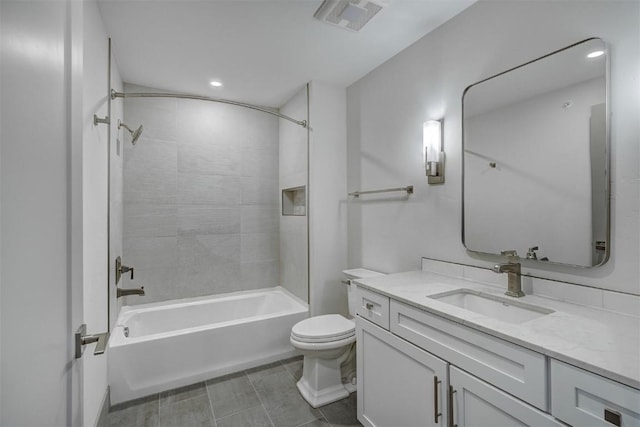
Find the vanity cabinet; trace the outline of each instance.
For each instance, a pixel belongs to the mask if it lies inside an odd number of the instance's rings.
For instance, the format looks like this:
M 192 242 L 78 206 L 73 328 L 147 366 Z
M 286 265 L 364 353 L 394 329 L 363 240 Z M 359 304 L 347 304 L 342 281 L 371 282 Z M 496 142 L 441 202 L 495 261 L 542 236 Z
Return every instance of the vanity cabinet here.
M 445 409 L 448 366 L 446 362 L 399 338 L 366 320 L 358 318 L 356 324 L 358 396 L 357 394 L 358 419 L 366 427 L 406 427 L 429 426 L 447 426 L 447 413 Z
M 390 306 L 390 331 L 454 365 L 461 367 L 466 371 L 504 390 L 542 410 L 547 411 L 547 369 L 545 356 L 489 335 L 455 323 L 420 309 L 392 300 Z
M 640 427 L 640 390 L 634 389 L 581 369 L 552 359 L 551 364 L 552 392 L 552 415 L 572 425 L 579 426 L 613 426 Z
M 358 393 L 358 420 L 367 427 L 468 426 L 480 427 L 521 426 L 609 426 L 640 427 L 640 391 L 548 357 L 544 355 L 415 307 L 366 289 L 359 296 L 361 302 L 356 320 Z
M 482 426 L 486 427 L 509 426 L 533 426 L 538 427 L 561 426 L 565 425 L 556 420 L 551 416 L 540 411 L 507 393 L 461 370 L 454 366 L 450 366 L 449 373 L 451 400 L 452 425 L 460 427 Z

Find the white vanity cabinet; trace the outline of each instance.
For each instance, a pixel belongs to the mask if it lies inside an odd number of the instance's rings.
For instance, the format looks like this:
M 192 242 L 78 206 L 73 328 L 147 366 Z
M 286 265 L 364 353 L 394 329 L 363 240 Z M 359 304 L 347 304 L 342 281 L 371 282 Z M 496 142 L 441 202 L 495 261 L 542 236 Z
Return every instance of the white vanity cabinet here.
M 361 302 L 356 321 L 358 386 L 358 420 L 367 427 L 395 427 L 442 426 L 451 427 L 572 426 L 576 427 L 609 426 L 640 427 L 640 391 L 517 345 L 367 289 L 363 289 Z
M 640 427 L 640 390 L 634 389 L 582 369 L 551 359 L 551 374 L 552 414 L 558 418 L 574 426 L 611 426 Z
M 551 416 L 540 411 L 507 393 L 451 365 L 449 371 L 449 378 L 451 389 L 451 425 L 459 427 L 499 427 L 532 426 L 538 427 L 565 426 Z
M 447 363 L 386 331 L 367 320 L 359 318 L 356 324 L 358 396 L 358 418 L 365 427 L 406 427 L 431 426 L 447 426 L 447 414 L 445 410 L 447 385 Z

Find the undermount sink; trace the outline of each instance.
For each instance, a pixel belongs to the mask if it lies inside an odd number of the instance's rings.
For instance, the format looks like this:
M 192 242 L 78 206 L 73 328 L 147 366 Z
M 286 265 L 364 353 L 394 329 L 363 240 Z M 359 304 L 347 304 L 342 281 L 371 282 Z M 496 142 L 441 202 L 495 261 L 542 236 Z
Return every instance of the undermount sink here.
M 553 310 L 548 309 L 510 299 L 483 293 L 469 289 L 460 289 L 430 296 L 428 297 L 475 313 L 480 314 L 499 320 L 511 323 L 522 323 L 553 313 Z

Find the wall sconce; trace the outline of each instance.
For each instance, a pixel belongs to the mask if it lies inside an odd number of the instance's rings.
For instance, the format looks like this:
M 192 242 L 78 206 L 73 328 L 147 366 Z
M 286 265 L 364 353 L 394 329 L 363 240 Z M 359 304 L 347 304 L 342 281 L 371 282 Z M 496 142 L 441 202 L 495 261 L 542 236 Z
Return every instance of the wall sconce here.
M 430 120 L 423 123 L 423 151 L 426 171 L 426 175 L 428 179 L 428 184 L 439 184 L 444 183 L 444 166 L 445 156 L 443 142 L 443 120 Z

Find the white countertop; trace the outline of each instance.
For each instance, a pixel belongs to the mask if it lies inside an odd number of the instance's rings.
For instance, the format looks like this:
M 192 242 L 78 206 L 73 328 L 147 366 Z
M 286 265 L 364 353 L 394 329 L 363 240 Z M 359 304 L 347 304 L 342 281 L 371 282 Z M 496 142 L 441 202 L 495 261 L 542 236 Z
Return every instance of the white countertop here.
M 504 288 L 497 287 L 423 271 L 408 272 L 354 280 L 358 285 L 455 322 L 530 349 L 556 359 L 601 375 L 640 390 L 640 318 L 591 307 L 583 306 L 534 295 L 529 295 L 513 300 L 550 309 L 555 312 L 523 323 L 511 324 L 463 309 L 428 297 L 437 294 L 462 288 L 475 290 L 502 297 L 506 288 L 506 274 Z

